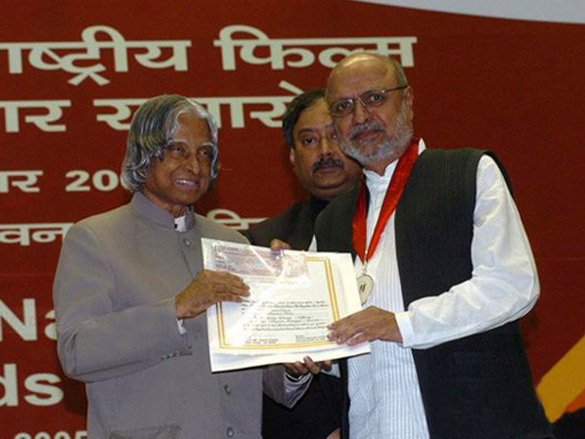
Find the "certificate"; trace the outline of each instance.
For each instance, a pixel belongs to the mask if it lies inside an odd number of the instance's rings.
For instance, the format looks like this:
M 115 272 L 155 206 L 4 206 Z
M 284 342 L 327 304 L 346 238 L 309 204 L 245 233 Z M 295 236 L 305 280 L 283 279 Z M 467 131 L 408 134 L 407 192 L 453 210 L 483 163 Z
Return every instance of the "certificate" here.
M 308 355 L 315 361 L 341 358 L 370 352 L 368 343 L 352 347 L 335 343 L 327 338 L 329 323 L 361 310 L 351 255 L 339 253 L 315 253 L 287 250 L 278 255 L 266 248 L 214 240 L 203 238 L 202 242 L 204 265 L 206 269 L 229 272 L 241 277 L 250 288 L 250 296 L 240 303 L 223 301 L 207 310 L 208 330 L 212 371 L 230 370 L 276 363 L 300 361 Z

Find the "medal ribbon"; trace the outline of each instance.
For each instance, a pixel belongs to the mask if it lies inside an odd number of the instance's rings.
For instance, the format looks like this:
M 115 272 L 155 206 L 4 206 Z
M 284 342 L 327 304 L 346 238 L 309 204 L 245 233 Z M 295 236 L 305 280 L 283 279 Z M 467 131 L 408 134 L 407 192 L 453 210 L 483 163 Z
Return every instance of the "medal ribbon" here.
M 390 183 L 387 189 L 379 217 L 376 224 L 371 242 L 366 250 L 367 235 L 366 202 L 366 186 L 364 182 L 361 183 L 356 209 L 352 223 L 353 245 L 356 252 L 363 263 L 367 263 L 375 252 L 381 236 L 388 220 L 394 211 L 402 194 L 404 188 L 413 166 L 418 156 L 418 149 L 419 139 L 413 139 L 413 142 L 407 151 L 400 157 Z

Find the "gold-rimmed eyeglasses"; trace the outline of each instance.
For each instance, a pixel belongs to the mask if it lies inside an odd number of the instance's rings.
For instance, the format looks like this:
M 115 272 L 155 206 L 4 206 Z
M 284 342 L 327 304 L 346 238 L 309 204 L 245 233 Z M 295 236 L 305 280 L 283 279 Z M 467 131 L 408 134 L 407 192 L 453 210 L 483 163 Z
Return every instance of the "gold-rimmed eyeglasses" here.
M 369 90 L 361 94 L 356 98 L 343 98 L 336 101 L 329 107 L 329 111 L 332 117 L 339 118 L 345 117 L 354 112 L 356 101 L 360 102 L 364 108 L 368 109 L 382 106 L 388 99 L 387 93 L 394 91 L 405 89 L 409 85 L 399 85 L 399 86 L 383 89 L 377 89 Z

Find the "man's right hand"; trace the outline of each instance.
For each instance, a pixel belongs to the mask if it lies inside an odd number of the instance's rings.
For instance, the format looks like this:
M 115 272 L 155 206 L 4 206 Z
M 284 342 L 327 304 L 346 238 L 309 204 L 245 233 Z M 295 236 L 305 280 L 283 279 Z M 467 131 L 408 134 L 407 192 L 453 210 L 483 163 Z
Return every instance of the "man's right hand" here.
M 204 312 L 207 308 L 221 301 L 228 301 L 241 302 L 245 297 L 249 296 L 249 288 L 240 277 L 226 272 L 220 272 L 209 270 L 202 270 L 188 286 L 181 292 L 177 295 L 175 300 L 177 313 L 177 318 L 192 318 Z
M 305 356 L 302 362 L 298 361 L 294 363 L 284 363 L 284 366 L 288 374 L 295 378 L 297 378 L 308 373 L 315 375 L 319 373 L 323 370 L 327 371 L 331 370 L 332 365 L 332 361 L 330 360 L 315 362 L 309 356 Z

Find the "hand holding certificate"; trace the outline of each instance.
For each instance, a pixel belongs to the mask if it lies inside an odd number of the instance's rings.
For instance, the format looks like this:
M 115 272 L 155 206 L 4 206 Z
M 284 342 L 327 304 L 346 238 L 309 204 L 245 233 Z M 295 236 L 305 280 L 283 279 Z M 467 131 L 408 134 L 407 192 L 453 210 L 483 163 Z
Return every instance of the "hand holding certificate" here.
M 329 253 L 311 253 L 288 250 L 278 255 L 265 248 L 206 239 L 202 239 L 204 265 L 206 269 L 229 272 L 242 278 L 250 289 L 250 295 L 241 302 L 221 302 L 207 310 L 210 351 L 212 371 L 230 370 L 269 364 L 300 361 L 308 355 L 315 361 L 319 361 L 346 357 L 369 352 L 369 345 L 365 343 L 357 346 L 340 345 L 328 339 L 327 324 L 361 310 L 351 257 L 349 254 Z

